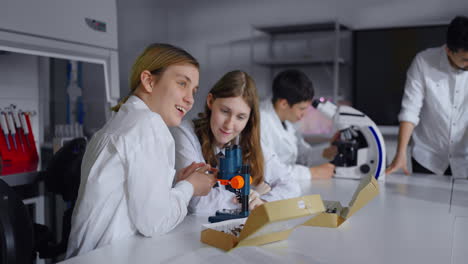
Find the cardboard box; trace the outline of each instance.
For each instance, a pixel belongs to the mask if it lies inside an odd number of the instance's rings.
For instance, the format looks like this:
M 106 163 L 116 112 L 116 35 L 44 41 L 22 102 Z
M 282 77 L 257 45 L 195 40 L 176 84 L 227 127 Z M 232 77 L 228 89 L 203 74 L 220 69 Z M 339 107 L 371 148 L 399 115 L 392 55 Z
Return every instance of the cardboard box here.
M 366 205 L 366 204 L 379 194 L 379 186 L 375 178 L 371 175 L 362 178 L 359 185 L 354 194 L 348 207 L 343 207 L 340 202 L 336 201 L 324 201 L 324 206 L 326 210 L 317 216 L 310 220 L 303 225 L 309 226 L 313 226 L 330 227 L 335 228 L 339 226 L 348 219 L 356 212 Z
M 255 246 L 282 240 L 286 239 L 294 228 L 300 225 L 326 210 L 319 195 L 309 195 L 301 197 L 271 202 L 260 205 L 251 212 L 248 218 L 230 220 L 216 223 L 203 225 L 203 229 L 201 233 L 201 242 L 227 251 L 240 246 Z

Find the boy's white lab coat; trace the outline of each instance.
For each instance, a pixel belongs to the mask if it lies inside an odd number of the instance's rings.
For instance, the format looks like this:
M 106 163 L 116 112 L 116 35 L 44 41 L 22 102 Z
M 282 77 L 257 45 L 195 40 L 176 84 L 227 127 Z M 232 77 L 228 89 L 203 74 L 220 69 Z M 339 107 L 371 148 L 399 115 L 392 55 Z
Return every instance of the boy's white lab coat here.
M 268 201 L 272 201 L 296 197 L 300 195 L 300 188 L 296 181 L 292 180 L 288 170 L 280 163 L 275 155 L 270 151 L 263 149 L 265 163 L 264 178 L 265 182 L 271 186 L 271 191 L 259 198 Z M 195 133 L 192 121 L 186 120 L 178 127 L 170 128 L 175 141 L 176 151 L 176 169 L 185 168 L 193 162 L 205 162 L 202 152 L 201 145 L 198 138 Z M 227 190 L 223 186 L 213 188 L 207 196 L 198 197 L 194 196 L 191 200 L 189 206 L 189 212 L 201 215 L 214 215 L 217 210 L 226 209 L 232 209 L 239 208 L 239 205 L 234 204 L 232 200 L 235 194 Z
M 161 116 L 151 111 L 143 101 L 136 96 L 132 96 L 111 119 L 107 122 L 105 126 L 95 134 L 89 143 L 81 166 L 81 182 L 77 202 L 73 212 L 71 232 L 68 245 L 67 256 L 72 256 L 84 253 L 126 237 L 139 233 L 145 236 L 153 236 L 168 232 L 180 223 L 186 215 L 188 203 L 193 193 L 193 187 L 188 181 L 181 181 L 172 189 L 174 174 L 174 141 L 168 129 Z
M 277 156 L 284 165 L 292 176 L 297 179 L 311 179 L 310 167 L 329 162 L 322 157 L 322 147 L 313 147 L 304 140 L 300 134 L 289 121 L 285 121 L 286 129 L 283 126 L 277 114 L 274 109 L 271 99 L 260 102 L 261 137 L 262 147 L 271 149 Z

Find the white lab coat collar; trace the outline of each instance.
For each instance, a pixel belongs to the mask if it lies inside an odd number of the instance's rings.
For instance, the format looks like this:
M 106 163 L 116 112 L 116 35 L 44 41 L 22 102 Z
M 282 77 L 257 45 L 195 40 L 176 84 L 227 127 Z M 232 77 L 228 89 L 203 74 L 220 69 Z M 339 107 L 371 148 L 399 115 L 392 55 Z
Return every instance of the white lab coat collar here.
M 124 107 L 125 105 L 126 104 L 131 105 L 137 109 L 151 109 L 148 106 L 142 99 L 135 95 L 133 95 L 128 98 L 129 99 L 125 102 Z
M 262 107 L 266 112 L 271 113 L 271 115 L 273 118 L 276 125 L 281 125 L 279 126 L 283 127 L 282 122 L 279 117 L 274 108 L 274 106 L 272 102 L 271 98 L 270 98 L 262 102 Z
M 220 151 L 224 156 L 225 152 L 225 148 L 220 148 L 216 146 L 213 146 L 213 150 L 215 155 L 217 155 Z
M 293 146 L 295 146 L 297 142 L 294 137 L 296 132 L 295 128 L 294 128 L 293 124 L 286 120 L 286 121 L 283 122 L 286 124 L 286 130 L 284 127 L 281 120 L 280 119 L 274 108 L 271 98 L 261 102 L 261 106 L 262 112 L 269 115 L 271 119 L 270 120 L 273 127 L 269 128 L 272 129 L 276 130 L 279 135 L 281 136 L 282 140 L 289 142 Z
M 217 147 L 219 146 L 214 145 L 213 148 L 214 154 L 217 155 L 220 151 L 224 156 L 225 152 L 225 148 L 228 146 L 231 146 L 237 144 L 234 142 L 237 142 L 235 137 L 235 139 L 234 139 L 230 141 L 232 143 L 228 143 L 224 145 L 226 146 L 222 148 Z M 240 139 L 241 135 L 238 135 L 239 141 L 240 143 Z
M 446 51 L 446 45 L 443 45 L 441 49 L 440 59 L 440 63 L 439 65 L 442 71 L 447 71 L 454 74 L 461 74 L 465 72 L 465 71 L 453 67 L 450 62 L 448 55 Z
M 286 129 L 283 126 L 280 119 L 275 110 L 271 99 L 269 99 L 261 102 L 261 126 L 262 140 L 265 144 L 265 140 L 271 142 L 263 146 L 274 149 L 280 160 L 289 164 L 290 163 L 292 164 L 296 162 L 298 153 L 296 131 L 292 124 L 287 121 L 284 122 L 287 124 Z M 275 148 L 269 144 L 274 144 L 275 141 L 276 143 Z

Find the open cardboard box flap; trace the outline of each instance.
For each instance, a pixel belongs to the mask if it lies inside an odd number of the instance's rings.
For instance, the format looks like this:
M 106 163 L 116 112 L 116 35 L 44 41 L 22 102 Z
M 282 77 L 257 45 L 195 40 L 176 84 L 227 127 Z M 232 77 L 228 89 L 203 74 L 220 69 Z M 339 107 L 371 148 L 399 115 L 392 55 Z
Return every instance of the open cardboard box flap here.
M 255 246 L 282 240 L 287 238 L 292 230 L 325 210 L 324 205 L 319 195 L 310 195 L 300 197 L 266 203 L 259 206 L 252 211 L 248 218 L 230 220 L 217 223 L 203 225 L 203 229 L 201 233 L 201 242 L 227 251 L 239 246 Z M 232 230 L 240 230 L 239 234 Z
M 366 205 L 370 201 L 379 194 L 379 186 L 375 178 L 371 175 L 362 178 L 359 185 L 354 194 L 348 207 L 343 207 L 340 202 L 336 201 L 324 201 L 324 206 L 326 209 L 326 211 L 313 218 L 305 223 L 304 225 L 310 226 L 333 227 L 337 227 L 339 226 L 348 219 L 356 212 Z

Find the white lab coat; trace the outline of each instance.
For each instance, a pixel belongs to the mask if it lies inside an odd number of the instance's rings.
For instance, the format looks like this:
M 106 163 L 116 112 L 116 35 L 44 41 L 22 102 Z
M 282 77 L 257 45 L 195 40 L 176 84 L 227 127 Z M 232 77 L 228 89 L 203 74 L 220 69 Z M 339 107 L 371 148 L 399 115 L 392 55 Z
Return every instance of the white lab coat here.
M 457 178 L 466 178 L 468 174 L 468 86 L 468 72 L 454 69 L 450 64 L 444 46 L 428 49 L 419 53 L 413 61 L 411 66 L 408 70 L 399 121 L 407 121 L 416 125 L 412 137 L 414 145 L 412 152 L 413 158 L 426 168 L 438 174 L 442 174 L 450 164 L 453 176 Z
M 274 109 L 271 99 L 268 100 L 262 101 L 260 106 L 261 134 L 261 138 L 262 146 L 273 151 L 295 179 L 311 179 L 310 167 L 319 165 L 328 162 L 327 160 L 322 157 L 323 147 L 313 147 L 305 141 L 300 133 L 295 129 L 293 124 L 285 120 L 286 130 L 283 126 L 277 114 Z
M 193 187 L 188 181 L 181 181 L 172 187 L 175 172 L 174 167 L 174 141 L 166 125 L 160 115 L 151 111 L 143 101 L 136 96 L 132 96 L 111 119 L 107 122 L 105 126 L 95 134 L 89 143 L 81 166 L 81 182 L 77 201 L 72 218 L 72 226 L 67 253 L 68 257 L 78 255 L 121 239 L 139 233 L 145 236 L 152 236 L 166 233 L 179 224 L 186 217 L 188 203 L 193 193 Z
M 259 197 L 266 201 L 272 201 L 296 197 L 300 195 L 300 188 L 296 181 L 292 181 L 287 169 L 283 167 L 274 154 L 270 151 L 263 149 L 265 162 L 264 179 L 271 187 L 271 191 L 266 194 Z M 183 168 L 189 165 L 193 162 L 205 162 L 202 152 L 201 145 L 198 138 L 195 133 L 192 121 L 186 120 L 178 127 L 170 128 L 175 141 L 176 151 L 176 169 Z M 217 210 L 226 209 L 235 209 L 240 207 L 232 202 L 234 195 L 231 191 L 226 190 L 224 186 L 220 186 L 213 188 L 207 196 L 194 196 L 191 200 L 189 206 L 189 212 L 194 214 L 203 215 L 214 215 Z

